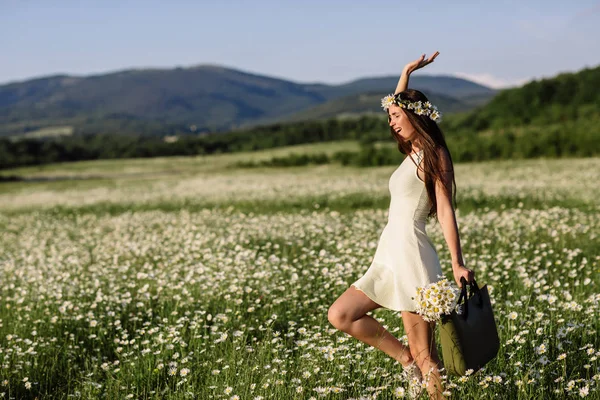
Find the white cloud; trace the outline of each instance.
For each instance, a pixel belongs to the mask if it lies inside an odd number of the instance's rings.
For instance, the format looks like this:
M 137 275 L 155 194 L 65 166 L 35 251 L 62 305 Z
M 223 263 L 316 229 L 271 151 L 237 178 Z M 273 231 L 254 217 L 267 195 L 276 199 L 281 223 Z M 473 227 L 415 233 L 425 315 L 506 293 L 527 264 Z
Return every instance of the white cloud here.
M 516 79 L 510 80 L 498 77 L 488 73 L 476 73 L 456 72 L 451 74 L 454 76 L 472 81 L 476 83 L 496 89 L 500 89 L 504 88 L 521 86 L 534 78 L 526 78 Z

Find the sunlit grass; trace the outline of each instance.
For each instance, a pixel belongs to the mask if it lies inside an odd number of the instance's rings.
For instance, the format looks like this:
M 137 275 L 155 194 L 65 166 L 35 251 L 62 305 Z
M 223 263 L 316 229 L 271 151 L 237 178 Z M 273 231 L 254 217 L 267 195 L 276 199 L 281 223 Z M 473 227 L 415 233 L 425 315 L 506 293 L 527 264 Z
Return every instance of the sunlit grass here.
M 115 174 L 107 173 L 105 179 L 93 179 L 3 183 L 0 187 L 0 210 L 15 212 L 21 210 L 46 209 L 61 206 L 71 208 L 110 205 L 116 208 L 125 207 L 148 209 L 188 205 L 193 208 L 238 206 L 248 210 L 248 204 L 256 204 L 258 213 L 272 208 L 285 209 L 286 205 L 293 205 L 294 209 L 309 207 L 316 202 L 322 205 L 330 204 L 335 209 L 353 209 L 352 203 L 359 199 L 359 204 L 377 204 L 379 208 L 389 205 L 388 179 L 395 167 L 356 168 L 333 164 L 305 167 L 232 169 L 226 164 L 209 171 L 189 169 L 187 173 L 171 174 L 161 167 L 161 161 L 155 160 L 156 164 L 143 172 Z M 597 207 L 600 196 L 600 185 L 592 184 L 600 179 L 600 158 L 582 159 L 501 161 L 455 165 L 459 207 L 490 207 L 511 206 L 523 202 L 530 206 L 543 207 L 556 205 Z M 84 176 L 98 165 L 82 173 L 74 173 L 74 176 Z M 180 168 L 175 159 L 168 168 Z M 52 174 L 63 174 L 57 168 Z M 121 164 L 126 161 L 114 161 Z
M 107 179 L 1 184 L 0 202 L 0 392 L 7 398 L 57 398 L 250 399 L 390 399 L 407 384 L 400 379 L 400 365 L 380 352 L 333 328 L 327 320 L 327 307 L 369 266 L 386 219 L 389 200 L 387 181 L 394 167 L 358 168 L 331 165 L 282 169 L 231 170 L 227 166 L 239 157 L 230 154 L 228 159 L 193 159 L 125 160 L 44 167 L 47 174 L 107 174 Z M 600 221 L 598 204 L 600 159 L 511 161 L 456 165 L 459 194 L 458 217 L 466 263 L 476 270 L 478 282 L 490 288 L 502 346 L 499 355 L 483 370 L 468 378 L 450 378 L 447 385 L 454 399 L 502 398 L 511 399 L 598 398 L 599 388 Z M 433 220 L 426 226 L 449 277 L 449 259 L 440 226 Z M 399 314 L 381 309 L 371 313 L 393 333 L 405 339 Z M 185 174 L 168 174 L 169 168 L 185 170 Z

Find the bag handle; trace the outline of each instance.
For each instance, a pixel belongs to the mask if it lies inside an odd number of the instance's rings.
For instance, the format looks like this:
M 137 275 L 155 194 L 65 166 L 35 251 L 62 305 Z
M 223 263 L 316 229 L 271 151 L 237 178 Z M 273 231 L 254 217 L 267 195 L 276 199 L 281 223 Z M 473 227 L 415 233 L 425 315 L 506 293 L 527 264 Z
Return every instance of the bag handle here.
M 461 301 L 463 301 L 462 308 L 462 313 L 461 315 L 464 320 L 466 320 L 468 316 L 468 305 L 467 288 L 468 284 L 465 278 L 461 276 L 460 282 L 461 280 L 461 291 L 457 304 L 461 306 Z
M 470 284 L 469 297 L 469 298 L 473 297 L 476 293 L 477 294 L 478 300 L 477 305 L 480 307 L 484 306 L 483 305 L 483 300 L 482 295 L 480 289 L 475 280 L 474 278 Z
M 468 283 L 464 277 L 461 277 L 461 292 L 457 304 L 460 305 L 462 300 L 462 316 L 465 321 L 468 317 L 468 299 L 472 298 L 475 295 L 477 295 L 477 301 L 476 305 L 479 307 L 483 307 L 483 300 L 481 292 L 479 287 L 474 279 L 469 283 Z M 469 293 L 467 296 L 467 287 L 469 287 Z

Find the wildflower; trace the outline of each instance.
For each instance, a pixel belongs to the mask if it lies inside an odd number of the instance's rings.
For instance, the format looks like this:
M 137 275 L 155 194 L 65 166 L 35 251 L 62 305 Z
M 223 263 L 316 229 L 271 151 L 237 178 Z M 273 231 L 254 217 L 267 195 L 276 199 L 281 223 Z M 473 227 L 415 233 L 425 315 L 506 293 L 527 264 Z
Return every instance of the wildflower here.
M 183 377 L 187 376 L 189 374 L 190 370 L 187 368 L 182 368 L 180 371 L 180 376 Z
M 384 110 L 385 110 L 395 103 L 395 99 L 393 95 L 387 95 L 381 99 L 381 105 Z
M 587 354 L 590 355 L 594 354 L 594 349 L 592 348 L 588 348 L 586 351 Z
M 545 344 L 541 344 L 541 345 L 535 348 L 536 353 L 540 355 L 546 353 L 547 349 Z
M 219 338 L 220 339 L 215 340 L 215 343 L 219 343 L 224 341 L 228 338 L 228 334 L 226 332 L 222 332 Z

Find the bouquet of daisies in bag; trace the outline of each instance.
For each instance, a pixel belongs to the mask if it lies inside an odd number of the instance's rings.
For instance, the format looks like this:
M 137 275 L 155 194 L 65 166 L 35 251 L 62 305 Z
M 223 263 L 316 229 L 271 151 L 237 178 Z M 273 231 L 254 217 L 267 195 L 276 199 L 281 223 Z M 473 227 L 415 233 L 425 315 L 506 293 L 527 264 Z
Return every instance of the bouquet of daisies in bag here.
M 423 287 L 418 287 L 416 295 L 414 299 L 416 304 L 416 311 L 426 322 L 440 321 L 443 315 L 447 315 L 456 310 L 459 291 L 457 287 L 453 285 L 445 278 L 444 278 Z

